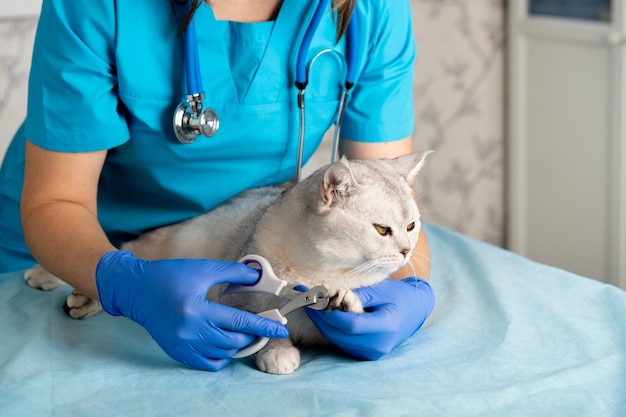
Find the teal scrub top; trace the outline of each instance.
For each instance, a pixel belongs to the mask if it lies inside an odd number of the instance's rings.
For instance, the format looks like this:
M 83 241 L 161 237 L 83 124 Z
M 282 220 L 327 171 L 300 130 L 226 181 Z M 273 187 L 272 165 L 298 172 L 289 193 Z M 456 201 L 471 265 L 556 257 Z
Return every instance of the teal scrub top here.
M 42 148 L 63 152 L 109 150 L 99 182 L 98 203 L 99 221 L 114 245 L 150 229 L 187 219 L 210 209 L 246 189 L 288 181 L 295 173 L 299 116 L 295 78 L 296 55 L 317 3 L 303 0 L 285 0 L 275 21 L 256 23 L 216 21 L 211 8 L 203 2 L 195 16 L 205 107 L 214 108 L 220 119 L 220 129 L 213 138 L 200 138 L 191 144 L 180 144 L 173 133 L 172 118 L 175 107 L 187 96 L 182 38 L 176 35 L 185 10 L 171 0 L 93 0 L 78 6 L 72 0 L 44 0 L 36 37 L 30 76 L 27 116 L 8 149 L 0 174 L 0 272 L 25 268 L 34 263 L 24 243 L 19 217 L 19 199 L 23 180 L 24 146 L 26 138 Z M 411 136 L 413 129 L 412 87 L 415 52 L 409 0 L 358 0 L 355 13 L 361 18 L 356 82 L 346 108 L 340 136 L 357 141 L 392 141 Z M 311 66 L 306 94 L 304 161 L 310 158 L 335 120 L 345 77 L 345 38 L 335 43 L 335 23 L 329 7 L 307 53 L 308 62 L 323 49 L 331 48 L 334 52 L 324 54 Z

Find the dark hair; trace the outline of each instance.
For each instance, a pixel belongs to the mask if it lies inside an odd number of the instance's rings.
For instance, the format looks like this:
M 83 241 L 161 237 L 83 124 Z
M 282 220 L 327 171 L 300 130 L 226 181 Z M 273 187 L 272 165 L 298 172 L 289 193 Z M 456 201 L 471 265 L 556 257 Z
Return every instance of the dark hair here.
M 336 14 L 336 41 L 339 41 L 347 29 L 354 7 L 356 0 L 332 0 L 332 7 Z M 183 33 L 191 20 L 202 0 L 173 0 L 178 4 L 190 2 L 189 11 L 185 16 L 178 33 L 179 36 Z

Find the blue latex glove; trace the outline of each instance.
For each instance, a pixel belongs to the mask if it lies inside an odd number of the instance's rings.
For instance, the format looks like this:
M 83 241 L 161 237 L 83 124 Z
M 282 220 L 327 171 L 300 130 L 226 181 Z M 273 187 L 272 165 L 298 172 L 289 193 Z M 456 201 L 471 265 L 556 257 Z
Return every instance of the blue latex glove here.
M 365 313 L 354 313 L 338 310 L 320 311 L 305 309 L 309 317 L 323 335 L 348 355 L 362 360 L 377 360 L 405 341 L 419 329 L 430 314 L 434 306 L 434 293 L 427 282 L 415 277 L 411 277 L 400 281 L 389 279 L 373 286 L 360 288 L 354 291 L 362 301 Z
M 259 277 L 259 272 L 240 263 L 195 259 L 148 261 L 139 259 L 127 251 L 114 251 L 106 254 L 100 259 L 96 269 L 96 281 L 103 310 L 112 315 L 123 315 L 143 326 L 170 357 L 190 367 L 214 371 L 226 366 L 237 351 L 251 343 L 259 336 L 274 338 L 288 337 L 288 329 L 278 322 L 247 312 L 207 301 L 206 293 L 212 286 L 222 283 L 234 283 L 248 285 L 255 283 Z

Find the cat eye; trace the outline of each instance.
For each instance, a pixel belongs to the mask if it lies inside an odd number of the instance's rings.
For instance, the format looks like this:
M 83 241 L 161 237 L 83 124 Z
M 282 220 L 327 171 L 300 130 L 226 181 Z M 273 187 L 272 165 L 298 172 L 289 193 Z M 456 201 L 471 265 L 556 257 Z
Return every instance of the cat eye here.
M 407 227 L 407 231 L 409 231 L 409 232 L 415 229 L 415 222 L 411 222 Z
M 390 227 L 383 226 L 378 224 L 374 224 L 374 226 L 379 234 L 383 236 L 389 236 L 393 233 L 392 232 Z

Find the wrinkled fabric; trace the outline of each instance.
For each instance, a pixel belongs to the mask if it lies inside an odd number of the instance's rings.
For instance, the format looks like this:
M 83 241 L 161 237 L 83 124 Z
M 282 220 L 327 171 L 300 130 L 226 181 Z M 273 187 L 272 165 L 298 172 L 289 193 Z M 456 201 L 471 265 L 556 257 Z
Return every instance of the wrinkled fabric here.
M 107 413 L 129 416 L 234 416 L 251 415 L 288 416 L 622 416 L 626 414 L 626 293 L 620 289 L 527 260 L 514 254 L 431 225 L 424 226 L 431 247 L 432 269 L 430 280 L 437 298 L 435 310 L 418 333 L 375 363 L 351 359 L 333 350 L 303 349 L 301 368 L 289 376 L 268 375 L 255 369 L 253 358 L 238 359 L 218 373 L 190 370 L 168 358 L 144 330 L 131 321 L 102 314 L 80 322 L 67 317 L 61 308 L 69 287 L 46 293 L 26 287 L 19 273 L 0 275 L 0 416 L 101 416 Z

